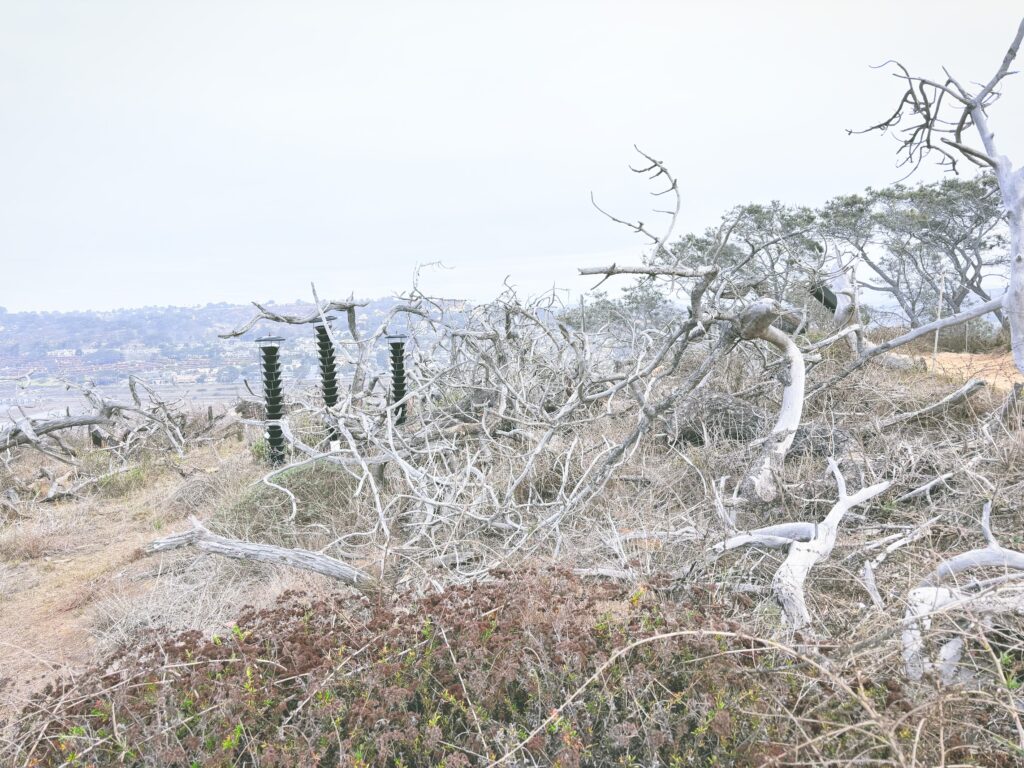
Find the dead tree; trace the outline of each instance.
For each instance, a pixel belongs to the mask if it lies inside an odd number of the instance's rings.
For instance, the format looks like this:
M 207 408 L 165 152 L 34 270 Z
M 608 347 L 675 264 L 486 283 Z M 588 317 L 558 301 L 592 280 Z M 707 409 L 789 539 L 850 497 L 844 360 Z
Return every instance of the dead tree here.
M 889 488 L 892 483 L 885 481 L 868 486 L 853 494 L 847 493 L 846 482 L 835 460 L 829 460 L 830 468 L 837 484 L 839 499 L 821 523 L 800 522 L 771 526 L 734 534 L 716 546 L 716 552 L 725 552 L 741 546 L 759 546 L 771 548 L 788 547 L 788 555 L 774 576 L 773 589 L 788 625 L 794 630 L 806 629 L 812 622 L 806 603 L 804 585 L 813 566 L 830 555 L 835 545 L 840 524 L 848 511 L 854 507 L 867 502 Z
M 109 399 L 90 383 L 82 385 L 67 383 L 68 389 L 78 389 L 90 408 L 90 413 L 63 417 L 42 417 L 28 415 L 19 405 L 8 412 L 9 423 L 0 427 L 0 451 L 27 445 L 50 455 L 58 454 L 67 459 L 74 459 L 75 451 L 60 441 L 60 433 L 80 426 L 108 428 L 109 432 L 103 432 L 103 438 L 112 442 L 117 446 L 128 446 L 143 435 L 156 431 L 164 435 L 172 447 L 180 453 L 184 439 L 181 430 L 183 417 L 177 405 L 164 402 L 153 388 L 135 377 L 130 377 L 129 384 L 132 402 L 121 402 Z
M 746 251 L 739 253 L 732 240 L 743 227 L 746 217 L 741 214 L 726 221 L 691 252 L 684 249 L 683 256 L 707 259 L 703 264 L 686 263 L 667 248 L 681 202 L 677 181 L 663 163 L 641 152 L 650 165 L 633 171 L 668 180 L 668 188 L 655 194 L 673 194 L 676 201 L 675 213 L 670 211 L 670 222 L 665 234 L 656 237 L 641 223 L 625 222 L 602 211 L 613 220 L 647 236 L 655 244 L 644 266 L 612 266 L 581 269 L 580 275 L 602 275 L 604 279 L 618 275 L 634 274 L 667 279 L 677 291 L 690 296 L 689 319 L 697 321 L 698 332 L 705 335 L 712 326 L 719 325 L 721 332 L 734 341 L 764 341 L 783 354 L 785 362 L 782 368 L 783 399 L 775 425 L 763 441 L 761 456 L 743 481 L 737 485 L 737 495 L 770 502 L 777 494 L 776 475 L 780 470 L 800 424 L 804 397 L 805 366 L 802 352 L 790 336 L 775 324 L 790 313 L 774 298 L 757 296 L 756 291 L 765 281 L 758 278 L 759 270 L 775 273 L 773 250 L 805 236 L 807 230 L 798 219 L 791 230 L 773 228 L 756 238 L 747 231 L 741 241 Z
M 329 556 L 301 549 L 286 548 L 262 544 L 255 544 L 217 535 L 208 530 L 193 516 L 190 520 L 192 528 L 182 533 L 174 534 L 154 541 L 146 546 L 146 554 L 167 551 L 187 546 L 193 546 L 201 551 L 236 559 L 280 564 L 321 574 L 363 590 L 372 589 L 375 582 L 372 578 L 358 569 Z
M 875 349 L 876 345 L 869 340 L 860 321 L 860 297 L 856 280 L 852 278 L 853 264 L 837 252 L 830 259 L 826 257 L 827 249 L 819 246 L 820 262 L 812 267 L 811 295 L 832 314 L 834 328 L 837 333 L 845 338 L 855 356 L 863 355 Z M 915 367 L 915 361 L 910 357 L 882 352 L 878 359 L 885 367 L 900 370 L 909 370 Z
M 1024 39 L 1023 19 L 1000 65 L 987 83 L 978 87 L 966 85 L 944 69 L 944 78 L 936 79 L 913 75 L 901 64 L 894 62 L 895 76 L 906 83 L 906 89 L 895 110 L 887 119 L 865 130 L 885 132 L 899 129 L 901 165 L 909 165 L 911 173 L 932 155 L 937 156 L 940 164 L 955 173 L 963 161 L 994 172 L 1009 226 L 1009 284 L 1006 294 L 997 301 L 982 304 L 988 311 L 1003 310 L 1009 321 L 1013 354 L 1018 370 L 1024 373 L 1024 253 L 1021 248 L 1024 237 L 1024 169 L 1015 169 L 1009 158 L 999 152 L 994 133 L 989 123 L 989 111 L 998 98 L 1000 84 L 1011 73 L 1010 68 Z M 951 316 L 963 322 L 977 315 L 967 311 Z M 979 144 L 970 143 L 972 134 Z
M 336 311 L 345 313 L 353 335 L 358 335 L 355 329 L 356 318 L 355 310 L 366 305 L 366 303 L 329 301 L 317 304 L 317 308 L 307 315 L 302 316 L 294 315 L 284 315 L 273 312 L 257 302 L 252 302 L 258 311 L 251 319 L 238 328 L 227 333 L 219 334 L 220 338 L 227 339 L 240 337 L 254 328 L 262 320 L 289 325 L 299 325 L 321 323 L 325 314 Z
M 168 448 L 181 455 L 188 440 L 183 431 L 186 418 L 178 403 L 168 403 L 150 386 L 133 375 L 128 382 L 130 401 L 113 400 L 89 383 L 83 385 L 67 383 L 67 388 L 79 390 L 87 407 L 84 412 L 61 417 L 28 414 L 20 405 L 8 410 L 8 422 L 0 426 L 0 453 L 11 454 L 29 448 L 73 467 L 72 473 L 51 484 L 42 501 L 53 501 L 73 495 L 99 481 L 101 477 L 119 474 L 140 451 L 149 446 Z M 99 442 L 100 446 L 112 459 L 108 472 L 95 476 L 81 476 L 80 451 L 68 437 L 81 427 L 86 428 L 93 447 Z
M 943 644 L 935 661 L 928 659 L 925 649 L 925 633 L 930 629 L 934 615 L 954 611 L 973 616 L 989 617 L 1001 613 L 1024 613 L 1024 593 L 1020 588 L 1020 578 L 1024 569 L 1024 554 L 1001 546 L 991 531 L 991 502 L 985 502 L 980 525 L 987 543 L 985 547 L 968 551 L 943 561 L 908 594 L 902 635 L 903 655 L 908 677 L 917 680 L 929 673 L 936 673 L 942 682 L 951 683 L 957 679 L 958 667 L 964 648 L 964 637 L 960 634 Z M 965 573 L 984 569 L 998 569 L 1004 571 L 1004 576 L 958 583 L 948 586 L 944 584 Z

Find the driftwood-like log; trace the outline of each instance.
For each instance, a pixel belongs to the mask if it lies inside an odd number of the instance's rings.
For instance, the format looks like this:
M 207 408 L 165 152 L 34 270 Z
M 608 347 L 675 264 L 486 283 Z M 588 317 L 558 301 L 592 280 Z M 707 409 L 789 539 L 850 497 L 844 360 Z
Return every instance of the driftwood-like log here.
M 864 488 L 848 496 L 845 481 L 835 461 L 829 461 L 838 486 L 839 499 L 822 522 L 817 524 L 813 538 L 806 542 L 798 541 L 791 545 L 786 559 L 775 574 L 773 581 L 773 590 L 782 608 L 788 623 L 795 630 L 803 628 L 811 623 L 804 593 L 804 584 L 813 566 L 830 555 L 835 544 L 839 525 L 847 512 L 852 508 L 870 500 L 890 487 L 891 481 L 885 481 Z
M 102 415 L 84 415 L 72 417 L 33 422 L 28 419 L 21 419 L 7 429 L 0 432 L 0 450 L 5 450 L 22 445 L 37 443 L 39 438 L 50 433 L 81 426 L 108 425 L 112 423 L 110 419 Z
M 813 566 L 819 562 L 828 558 L 834 548 L 840 523 L 849 510 L 870 500 L 890 487 L 891 482 L 885 481 L 866 487 L 851 495 L 847 493 L 845 480 L 834 458 L 828 462 L 838 485 L 839 499 L 821 523 L 801 522 L 785 523 L 736 534 L 715 546 L 714 551 L 719 553 L 747 545 L 771 548 L 790 547 L 787 557 L 774 576 L 772 588 L 790 627 L 795 630 L 802 629 L 811 623 L 804 592 L 804 584 Z
M 715 545 L 712 551 L 720 553 L 747 545 L 771 548 L 779 548 L 789 546 L 799 541 L 810 541 L 815 535 L 817 524 L 808 522 L 792 522 L 763 527 L 745 532 L 738 533 Z
M 761 339 L 777 347 L 786 357 L 788 365 L 785 371 L 783 397 L 778 417 L 770 435 L 764 446 L 761 458 L 741 485 L 740 492 L 754 496 L 764 502 L 773 501 L 777 494 L 775 473 L 781 469 L 788 451 L 792 444 L 802 416 L 806 373 L 803 355 L 791 337 L 772 325 L 781 313 L 781 307 L 773 300 L 761 299 L 748 307 L 739 319 L 739 335 L 746 340 Z
M 974 594 L 970 585 L 944 587 L 941 583 L 971 570 L 986 568 L 998 568 L 1017 573 L 1024 571 L 1024 553 L 1002 547 L 992 533 L 990 524 L 991 502 L 984 504 L 982 516 L 982 530 L 988 546 L 962 553 L 942 562 L 909 593 L 902 634 L 903 656 L 907 674 L 912 680 L 920 680 L 927 672 L 935 672 L 943 683 L 955 682 L 957 675 L 957 668 L 963 648 L 962 638 L 956 638 L 944 644 L 935 661 L 928 660 L 925 649 L 924 634 L 931 626 L 931 616 L 957 608 L 971 613 L 988 615 L 1010 612 L 1024 612 L 1024 600 L 1018 590 L 1011 590 L 1009 596 L 995 592 L 988 594 Z
M 889 418 L 880 425 L 882 429 L 886 429 L 897 424 L 908 421 L 920 419 L 943 412 L 965 401 L 986 385 L 983 379 L 972 379 L 960 388 L 935 403 L 913 412 L 902 414 Z
M 189 530 L 153 541 L 144 549 L 147 554 L 162 552 L 192 545 L 201 551 L 241 560 L 250 560 L 288 566 L 321 574 L 364 591 L 372 591 L 377 585 L 376 580 L 360 570 L 332 557 L 304 549 L 279 547 L 272 545 L 253 543 L 225 537 L 212 533 L 195 518 L 191 516 L 190 521 L 193 527 Z

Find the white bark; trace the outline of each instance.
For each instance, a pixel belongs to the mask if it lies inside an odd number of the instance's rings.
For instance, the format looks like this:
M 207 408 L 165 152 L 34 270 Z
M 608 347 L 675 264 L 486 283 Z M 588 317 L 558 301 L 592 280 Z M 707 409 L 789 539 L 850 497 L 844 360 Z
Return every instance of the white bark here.
M 0 430 L 0 450 L 8 450 L 24 444 L 37 444 L 40 437 L 53 432 L 81 426 L 104 425 L 109 425 L 113 422 L 108 416 L 97 414 L 55 419 L 47 421 L 37 421 L 33 424 L 31 419 L 19 419 L 15 421 L 8 427 Z
M 278 564 L 318 573 L 364 590 L 372 587 L 376 583 L 371 577 L 360 570 L 329 556 L 303 549 L 293 549 L 232 539 L 214 534 L 202 525 L 196 518 L 191 517 L 192 529 L 153 541 L 145 549 L 147 554 L 166 551 L 190 545 L 202 551 L 236 559 L 257 561 Z
M 891 417 L 879 426 L 884 429 L 906 421 L 922 418 L 942 412 L 966 400 L 985 386 L 985 381 L 981 379 L 971 379 L 962 387 L 933 404 L 912 412 Z
M 885 481 L 864 488 L 852 495 L 847 495 L 845 481 L 835 462 L 831 460 L 830 464 L 839 487 L 839 499 L 822 522 L 817 525 L 814 537 L 806 542 L 797 541 L 791 545 L 788 556 L 776 573 L 773 582 L 773 590 L 781 606 L 788 624 L 795 630 L 803 628 L 811 623 L 804 593 L 804 584 L 813 566 L 830 555 L 834 547 L 840 523 L 847 512 L 852 508 L 870 500 L 890 487 L 891 481 Z
M 1009 259 L 1010 269 L 1008 288 L 1003 298 L 1003 308 L 1011 328 L 1011 347 L 1015 363 L 1019 371 L 1024 373 L 1024 254 L 1021 249 L 1024 238 L 1024 177 L 1021 170 L 1014 170 L 1008 158 L 996 154 L 992 135 L 989 130 L 984 112 L 979 106 L 972 111 L 972 117 L 990 155 L 995 160 L 996 174 L 1004 207 L 1006 211 L 1010 237 Z
M 714 546 L 713 552 L 720 553 L 747 545 L 771 548 L 779 548 L 791 545 L 799 541 L 810 541 L 815 535 L 817 524 L 806 522 L 793 522 L 764 527 L 737 534 Z
M 850 509 L 870 500 L 890 487 L 891 481 L 885 481 L 864 488 L 852 495 L 847 495 L 846 484 L 835 460 L 830 460 L 829 464 L 837 483 L 840 498 L 821 523 L 798 522 L 769 526 L 732 536 L 714 547 L 714 552 L 719 553 L 746 545 L 776 548 L 789 546 L 788 556 L 773 577 L 773 591 L 782 608 L 786 622 L 795 630 L 808 626 L 811 622 L 804 593 L 804 585 L 812 567 L 820 561 L 828 558 L 834 548 L 840 523 Z
M 931 526 L 940 519 L 942 515 L 937 515 L 929 520 L 907 535 L 897 538 L 885 547 L 881 553 L 872 559 L 865 562 L 861 572 L 861 579 L 876 608 L 884 610 L 885 605 L 877 588 L 874 576 L 875 570 L 895 551 L 918 540 L 926 534 Z
M 830 272 L 826 282 L 836 298 L 836 308 L 833 315 L 836 330 L 841 330 L 856 322 L 856 290 L 839 255 L 836 255 L 834 262 L 834 270 Z
M 986 547 L 962 553 L 942 562 L 909 593 L 902 635 L 903 655 L 907 676 L 918 681 L 927 673 L 936 672 L 943 683 L 954 682 L 963 642 L 949 641 L 943 646 L 936 662 L 928 660 L 925 648 L 924 634 L 930 629 L 933 614 L 959 608 L 976 615 L 980 614 L 989 615 L 1008 612 L 1024 612 L 1024 596 L 1016 586 L 1002 592 L 972 593 L 970 587 L 941 587 L 942 581 L 977 568 L 1000 568 L 1013 571 L 1024 571 L 1024 554 L 1001 546 L 992 534 L 990 525 L 991 503 L 987 502 L 983 510 L 982 529 L 988 543 Z
M 771 502 L 777 495 L 775 473 L 781 470 L 787 453 L 792 444 L 802 416 L 805 388 L 805 363 L 801 351 L 789 336 L 771 324 L 778 315 L 779 308 L 775 301 L 762 299 L 749 307 L 741 318 L 741 336 L 746 339 L 762 339 L 772 344 L 785 354 L 788 365 L 785 370 L 782 402 L 777 420 L 764 446 L 763 454 L 742 485 L 747 487 L 760 501 Z
M 634 275 L 704 278 L 718 273 L 718 266 L 703 266 L 691 268 L 681 267 L 664 267 L 625 265 L 613 264 L 606 267 L 599 267 L 579 268 L 578 273 L 582 276 L 602 275 L 609 276 L 629 274 Z
M 1007 214 L 1010 238 L 1009 258 L 1010 262 L 1010 274 L 1007 292 L 1004 297 L 1003 308 L 1011 328 L 1011 346 L 1015 363 L 1019 371 L 1024 373 L 1024 255 L 1022 251 L 1022 239 L 1024 235 L 1024 171 L 1014 169 L 1009 159 L 998 152 L 993 131 L 989 127 L 985 108 L 987 99 L 1001 80 L 1006 76 L 1024 38 L 1024 20 L 1018 27 L 1016 35 L 999 69 L 992 79 L 970 102 L 970 116 L 985 149 L 986 159 L 994 168 L 1004 208 Z
M 981 595 L 950 587 L 923 586 L 916 588 L 909 593 L 901 637 L 906 674 L 912 680 L 920 680 L 927 674 L 935 674 L 942 683 L 949 684 L 956 682 L 959 676 L 957 669 L 963 649 L 962 637 L 955 637 L 942 645 L 934 661 L 929 659 L 925 647 L 925 634 L 931 627 L 933 615 L 959 610 L 983 618 L 1009 613 L 1024 614 L 1024 595 L 1019 584 L 1003 584 L 997 589 Z
M 847 338 L 852 352 L 856 356 L 877 346 L 867 339 L 863 329 L 857 322 L 859 313 L 859 305 L 857 288 L 840 256 L 836 255 L 834 262 L 834 269 L 828 273 L 826 283 L 836 298 L 836 308 L 833 314 L 834 326 L 838 332 L 849 331 Z M 900 370 L 912 370 L 916 365 L 915 359 L 907 356 L 891 354 L 883 354 L 880 361 L 885 367 Z
M 808 392 L 808 396 L 814 395 L 830 387 L 858 369 L 872 359 L 929 334 L 948 327 L 956 326 L 1004 307 L 1008 308 L 1004 301 L 1005 297 L 1001 296 L 959 313 L 911 330 L 904 334 L 882 344 L 872 346 L 830 380 L 821 383 Z

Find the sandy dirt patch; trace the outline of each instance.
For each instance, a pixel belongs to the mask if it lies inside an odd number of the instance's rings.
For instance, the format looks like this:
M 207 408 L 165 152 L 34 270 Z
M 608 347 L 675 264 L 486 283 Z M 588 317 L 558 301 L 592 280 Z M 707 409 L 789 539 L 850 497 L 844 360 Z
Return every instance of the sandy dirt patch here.
M 143 486 L 115 499 L 98 493 L 70 501 L 25 506 L 23 515 L 0 527 L 0 717 L 24 704 L 27 697 L 58 676 L 89 664 L 96 655 L 96 607 L 113 594 L 128 604 L 140 605 L 154 586 L 154 561 L 139 556 L 141 548 L 179 524 L 186 513 L 173 504 L 176 492 L 187 482 L 177 470 L 152 467 Z M 221 459 L 209 451 L 192 452 L 178 465 L 181 471 L 194 478 L 197 473 L 216 473 Z
M 1010 352 L 999 352 L 997 353 L 971 354 L 967 353 L 939 353 L 934 361 L 931 355 L 922 356 L 929 371 L 957 380 L 966 381 L 972 378 L 982 378 L 994 389 L 1008 392 L 1016 383 L 1024 383 L 1024 377 L 1017 370 Z

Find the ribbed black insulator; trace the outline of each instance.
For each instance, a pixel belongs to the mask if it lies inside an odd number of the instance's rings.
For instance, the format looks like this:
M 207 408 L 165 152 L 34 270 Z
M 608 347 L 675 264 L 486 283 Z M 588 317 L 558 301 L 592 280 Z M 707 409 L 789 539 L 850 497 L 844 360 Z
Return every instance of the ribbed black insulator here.
M 406 395 L 406 388 L 404 358 L 404 342 L 400 341 L 390 342 L 392 375 L 392 403 L 398 402 L 404 399 Z M 406 421 L 407 404 L 403 403 L 396 408 L 395 425 L 401 425 Z
M 284 403 L 280 361 L 277 347 L 271 346 L 261 347 L 264 390 L 264 394 L 266 405 L 266 421 L 271 422 L 277 421 L 284 416 Z M 269 460 L 272 465 L 278 465 L 283 463 L 285 459 L 285 443 L 282 428 L 278 423 L 267 423 L 266 437 L 269 450 Z
M 321 324 L 315 327 L 324 404 L 330 409 L 338 403 L 338 394 L 337 371 L 334 347 L 326 326 Z M 329 428 L 329 440 L 336 441 L 340 439 L 340 435 L 336 426 L 332 424 Z

